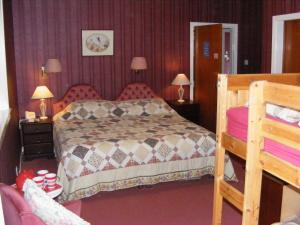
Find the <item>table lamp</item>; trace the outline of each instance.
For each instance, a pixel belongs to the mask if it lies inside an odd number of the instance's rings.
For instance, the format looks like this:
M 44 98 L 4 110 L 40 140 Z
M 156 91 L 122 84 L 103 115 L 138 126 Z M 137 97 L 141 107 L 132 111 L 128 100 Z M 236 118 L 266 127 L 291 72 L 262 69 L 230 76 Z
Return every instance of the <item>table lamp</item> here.
M 181 73 L 182 74 L 177 74 L 177 75 L 174 80 L 173 79 L 172 85 L 180 85 L 179 90 L 178 88 L 178 93 L 179 97 L 178 102 L 184 102 L 183 96 L 184 94 L 184 90 L 182 86 L 184 85 L 188 85 L 190 84 L 189 80 L 186 76 L 185 74 Z
M 40 119 L 47 119 L 48 117 L 46 115 L 46 107 L 45 100 L 46 98 L 50 98 L 54 97 L 50 90 L 45 86 L 37 86 L 31 98 L 34 99 L 40 99 L 40 106 L 41 114 Z

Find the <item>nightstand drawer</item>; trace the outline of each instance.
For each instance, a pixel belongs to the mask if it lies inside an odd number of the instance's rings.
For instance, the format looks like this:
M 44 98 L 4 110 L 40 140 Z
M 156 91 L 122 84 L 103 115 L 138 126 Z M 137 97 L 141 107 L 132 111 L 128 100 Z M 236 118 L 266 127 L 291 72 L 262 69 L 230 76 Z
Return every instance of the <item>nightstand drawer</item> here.
M 29 155 L 33 154 L 36 155 L 48 153 L 53 154 L 53 144 L 51 143 L 43 143 L 41 144 L 33 144 L 24 146 L 24 151 L 27 156 L 27 154 Z
M 49 142 L 47 143 L 52 143 L 52 133 L 42 133 L 38 134 L 27 134 L 23 136 L 24 140 L 23 140 L 25 145 L 32 144 L 45 143 Z
M 38 119 L 33 122 L 30 122 L 26 120 L 21 120 L 20 122 L 21 128 L 20 132 L 21 136 L 22 145 L 24 148 L 24 160 L 30 160 L 35 158 L 46 157 L 54 157 L 53 146 L 53 124 L 52 117 L 48 117 L 47 119 Z
M 30 134 L 39 133 L 48 132 L 52 132 L 52 124 L 25 124 L 27 125 L 23 126 L 23 130 L 24 134 Z

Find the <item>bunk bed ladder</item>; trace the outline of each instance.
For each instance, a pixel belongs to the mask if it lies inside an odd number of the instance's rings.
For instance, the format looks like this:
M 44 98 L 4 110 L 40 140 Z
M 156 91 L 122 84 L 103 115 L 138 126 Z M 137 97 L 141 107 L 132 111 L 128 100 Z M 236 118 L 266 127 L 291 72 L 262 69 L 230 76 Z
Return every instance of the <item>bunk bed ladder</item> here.
M 249 122 L 256 124 L 247 131 L 249 132 L 248 136 L 249 140 L 247 143 L 237 140 L 226 133 L 226 112 L 229 102 L 227 102 L 227 80 L 223 80 L 221 83 L 219 79 L 218 86 L 218 102 L 217 125 L 217 143 L 215 169 L 214 201 L 212 225 L 222 225 L 222 207 L 224 198 L 242 212 L 243 220 L 242 225 L 258 225 L 260 199 L 262 175 L 262 165 L 259 163 L 260 151 L 263 145 L 263 140 L 259 132 L 261 132 L 260 126 L 265 109 L 263 104 L 255 104 L 249 112 Z M 238 190 L 224 180 L 224 168 L 225 152 L 228 151 L 246 160 L 245 188 L 243 193 Z M 263 98 L 263 89 L 258 87 L 252 87 L 257 89 L 256 94 L 249 98 L 249 105 L 253 102 L 262 102 Z M 251 154 L 248 154 L 247 149 L 251 149 Z M 227 79 L 224 77 L 220 77 L 220 79 Z

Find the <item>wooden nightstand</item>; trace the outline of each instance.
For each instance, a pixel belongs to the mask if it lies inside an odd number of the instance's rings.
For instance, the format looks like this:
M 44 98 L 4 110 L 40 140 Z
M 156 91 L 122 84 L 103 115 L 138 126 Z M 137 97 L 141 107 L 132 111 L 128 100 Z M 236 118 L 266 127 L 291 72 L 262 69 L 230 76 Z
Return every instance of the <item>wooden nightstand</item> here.
M 53 125 L 52 118 L 48 118 L 48 119 L 31 122 L 24 120 L 20 122 L 22 147 L 24 147 L 24 154 L 25 160 L 42 157 L 47 157 L 49 158 L 54 156 L 53 147 Z
M 197 124 L 199 124 L 199 107 L 200 107 L 198 103 L 189 100 L 185 100 L 185 102 L 181 103 L 176 100 L 168 100 L 167 102 L 178 114 L 187 119 Z

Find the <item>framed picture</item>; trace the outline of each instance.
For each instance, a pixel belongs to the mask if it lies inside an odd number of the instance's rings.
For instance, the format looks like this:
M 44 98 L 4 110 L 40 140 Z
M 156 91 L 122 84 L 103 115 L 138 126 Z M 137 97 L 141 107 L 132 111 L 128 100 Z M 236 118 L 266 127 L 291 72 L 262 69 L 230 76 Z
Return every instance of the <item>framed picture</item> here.
M 111 30 L 82 30 L 82 56 L 100 56 L 113 55 L 113 31 Z

